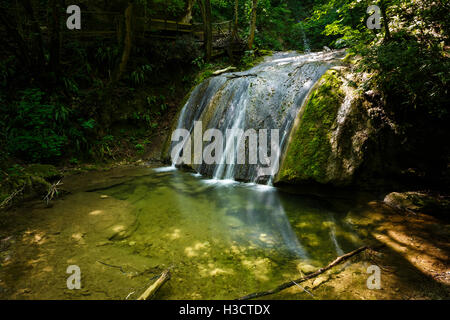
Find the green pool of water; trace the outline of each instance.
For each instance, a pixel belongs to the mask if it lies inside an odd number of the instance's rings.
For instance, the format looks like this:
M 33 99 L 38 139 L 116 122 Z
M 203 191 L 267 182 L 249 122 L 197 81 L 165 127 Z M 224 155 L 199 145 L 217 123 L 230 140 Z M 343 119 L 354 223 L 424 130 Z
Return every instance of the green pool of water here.
M 361 243 L 350 225 L 344 222 L 342 215 L 329 209 L 330 205 L 323 199 L 283 193 L 275 188 L 231 181 L 209 180 L 195 174 L 162 168 L 141 177 L 101 192 L 111 197 L 132 204 L 137 216 L 138 228 L 124 241 L 133 247 L 133 254 L 144 256 L 164 266 L 173 268 L 172 289 L 162 298 L 177 299 L 190 298 L 217 299 L 232 299 L 253 291 L 259 291 L 272 288 L 276 284 L 301 277 L 301 272 L 308 272 L 326 264 L 337 256 L 356 248 Z
M 297 279 L 326 265 L 340 255 L 363 245 L 379 248 L 368 254 L 364 253 L 309 281 L 266 297 L 272 299 L 372 299 L 422 297 L 448 297 L 448 290 L 421 272 L 423 265 L 416 262 L 418 245 L 412 237 L 425 241 L 431 229 L 435 235 L 428 241 L 436 241 L 435 234 L 448 234 L 448 227 L 437 223 L 430 216 L 408 218 L 373 200 L 373 196 L 345 192 L 328 196 L 307 196 L 259 185 L 210 180 L 196 174 L 175 170 L 133 167 L 69 176 L 64 179 L 64 186 L 70 193 L 55 200 L 48 206 L 39 199 L 3 213 L 0 223 L 0 299 L 136 299 L 169 267 L 172 276 L 158 292 L 154 299 L 234 299 L 253 293 L 272 289 L 283 283 Z M 368 290 L 367 285 L 367 268 L 374 263 L 382 267 L 382 290 Z M 67 268 L 74 265 L 81 269 L 81 290 L 69 290 Z M 409 244 L 408 238 L 411 243 L 403 256 L 397 250 Z

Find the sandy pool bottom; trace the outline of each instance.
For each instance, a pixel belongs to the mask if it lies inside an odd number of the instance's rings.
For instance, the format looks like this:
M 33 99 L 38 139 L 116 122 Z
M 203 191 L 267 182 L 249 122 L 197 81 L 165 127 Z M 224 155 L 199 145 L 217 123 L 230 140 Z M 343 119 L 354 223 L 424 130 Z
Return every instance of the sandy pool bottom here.
M 360 255 L 318 277 L 265 298 L 274 299 L 446 299 L 450 297 L 449 249 L 450 226 L 427 215 L 408 215 L 393 211 L 378 202 L 354 201 L 287 194 L 273 188 L 204 179 L 190 173 L 164 170 L 157 172 L 150 168 L 127 168 L 68 177 L 63 183 L 71 193 L 55 201 L 48 207 L 40 201 L 30 202 L 15 210 L 1 213 L 0 228 L 0 299 L 136 299 L 165 269 L 170 268 L 172 277 L 157 294 L 156 299 L 234 299 L 253 292 L 267 290 L 325 265 L 338 256 L 362 245 L 369 245 L 378 249 Z M 79 266 L 81 273 L 81 290 L 67 289 L 67 268 L 72 265 Z M 367 267 L 377 265 L 381 270 L 381 290 L 367 289 Z

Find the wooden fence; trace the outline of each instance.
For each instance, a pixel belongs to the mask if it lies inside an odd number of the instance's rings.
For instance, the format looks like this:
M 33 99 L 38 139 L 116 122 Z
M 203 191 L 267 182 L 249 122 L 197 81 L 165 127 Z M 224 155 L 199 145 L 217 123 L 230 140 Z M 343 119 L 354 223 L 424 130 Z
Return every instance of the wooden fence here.
M 180 36 L 185 35 L 191 35 L 199 41 L 204 42 L 204 37 L 203 24 L 196 23 L 192 24 L 169 20 L 156 17 L 136 16 L 133 22 L 133 30 L 134 36 L 140 39 L 158 38 L 165 39 L 175 39 Z M 122 34 L 124 14 L 119 12 L 100 12 L 87 11 L 82 13 L 82 26 L 81 30 L 66 30 L 62 33 L 66 36 L 83 37 L 95 37 L 112 38 L 116 37 L 119 39 Z M 232 21 L 223 21 L 225 22 L 213 23 L 212 26 L 214 39 L 225 37 L 232 32 Z

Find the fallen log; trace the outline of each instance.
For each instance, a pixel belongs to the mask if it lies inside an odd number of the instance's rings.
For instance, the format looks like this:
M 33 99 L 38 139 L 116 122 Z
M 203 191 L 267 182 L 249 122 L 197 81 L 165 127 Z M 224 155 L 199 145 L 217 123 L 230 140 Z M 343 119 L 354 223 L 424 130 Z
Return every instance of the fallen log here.
M 148 300 L 152 298 L 163 284 L 170 279 L 170 271 L 168 268 L 167 270 L 163 272 L 156 282 L 155 282 L 136 300 Z
M 323 273 L 337 265 L 362 252 L 369 248 L 365 246 L 340 256 L 330 263 L 327 266 L 294 281 L 290 281 L 282 284 L 272 290 L 254 293 L 245 296 L 237 299 L 238 300 L 247 300 L 265 296 L 273 294 L 281 291 L 285 289 L 318 276 Z
M 213 73 L 214 76 L 220 75 L 229 71 L 236 70 L 236 67 L 228 66 L 230 67 L 228 67 L 224 69 L 218 70 L 214 72 Z

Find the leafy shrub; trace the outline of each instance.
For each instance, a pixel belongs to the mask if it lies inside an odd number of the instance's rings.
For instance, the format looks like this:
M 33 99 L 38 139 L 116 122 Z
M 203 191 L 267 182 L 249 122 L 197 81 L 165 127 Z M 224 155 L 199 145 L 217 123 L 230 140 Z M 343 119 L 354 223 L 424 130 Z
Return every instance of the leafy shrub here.
M 70 113 L 69 109 L 61 105 L 44 102 L 44 93 L 38 89 L 28 89 L 22 92 L 22 98 L 18 101 L 12 104 L 7 116 L 9 118 L 7 124 L 7 149 L 13 155 L 29 161 L 47 161 L 61 156 L 64 148 L 68 144 L 68 139 L 63 131 L 64 125 L 67 121 Z
M 114 160 L 114 154 L 113 150 L 115 139 L 113 135 L 106 135 L 100 139 L 97 143 L 94 151 L 99 158 L 102 159 L 113 158 Z
M 146 78 L 148 78 L 150 73 L 151 73 L 153 69 L 152 65 L 144 64 L 131 73 L 131 80 L 133 85 L 137 87 L 143 85 L 145 82 Z

